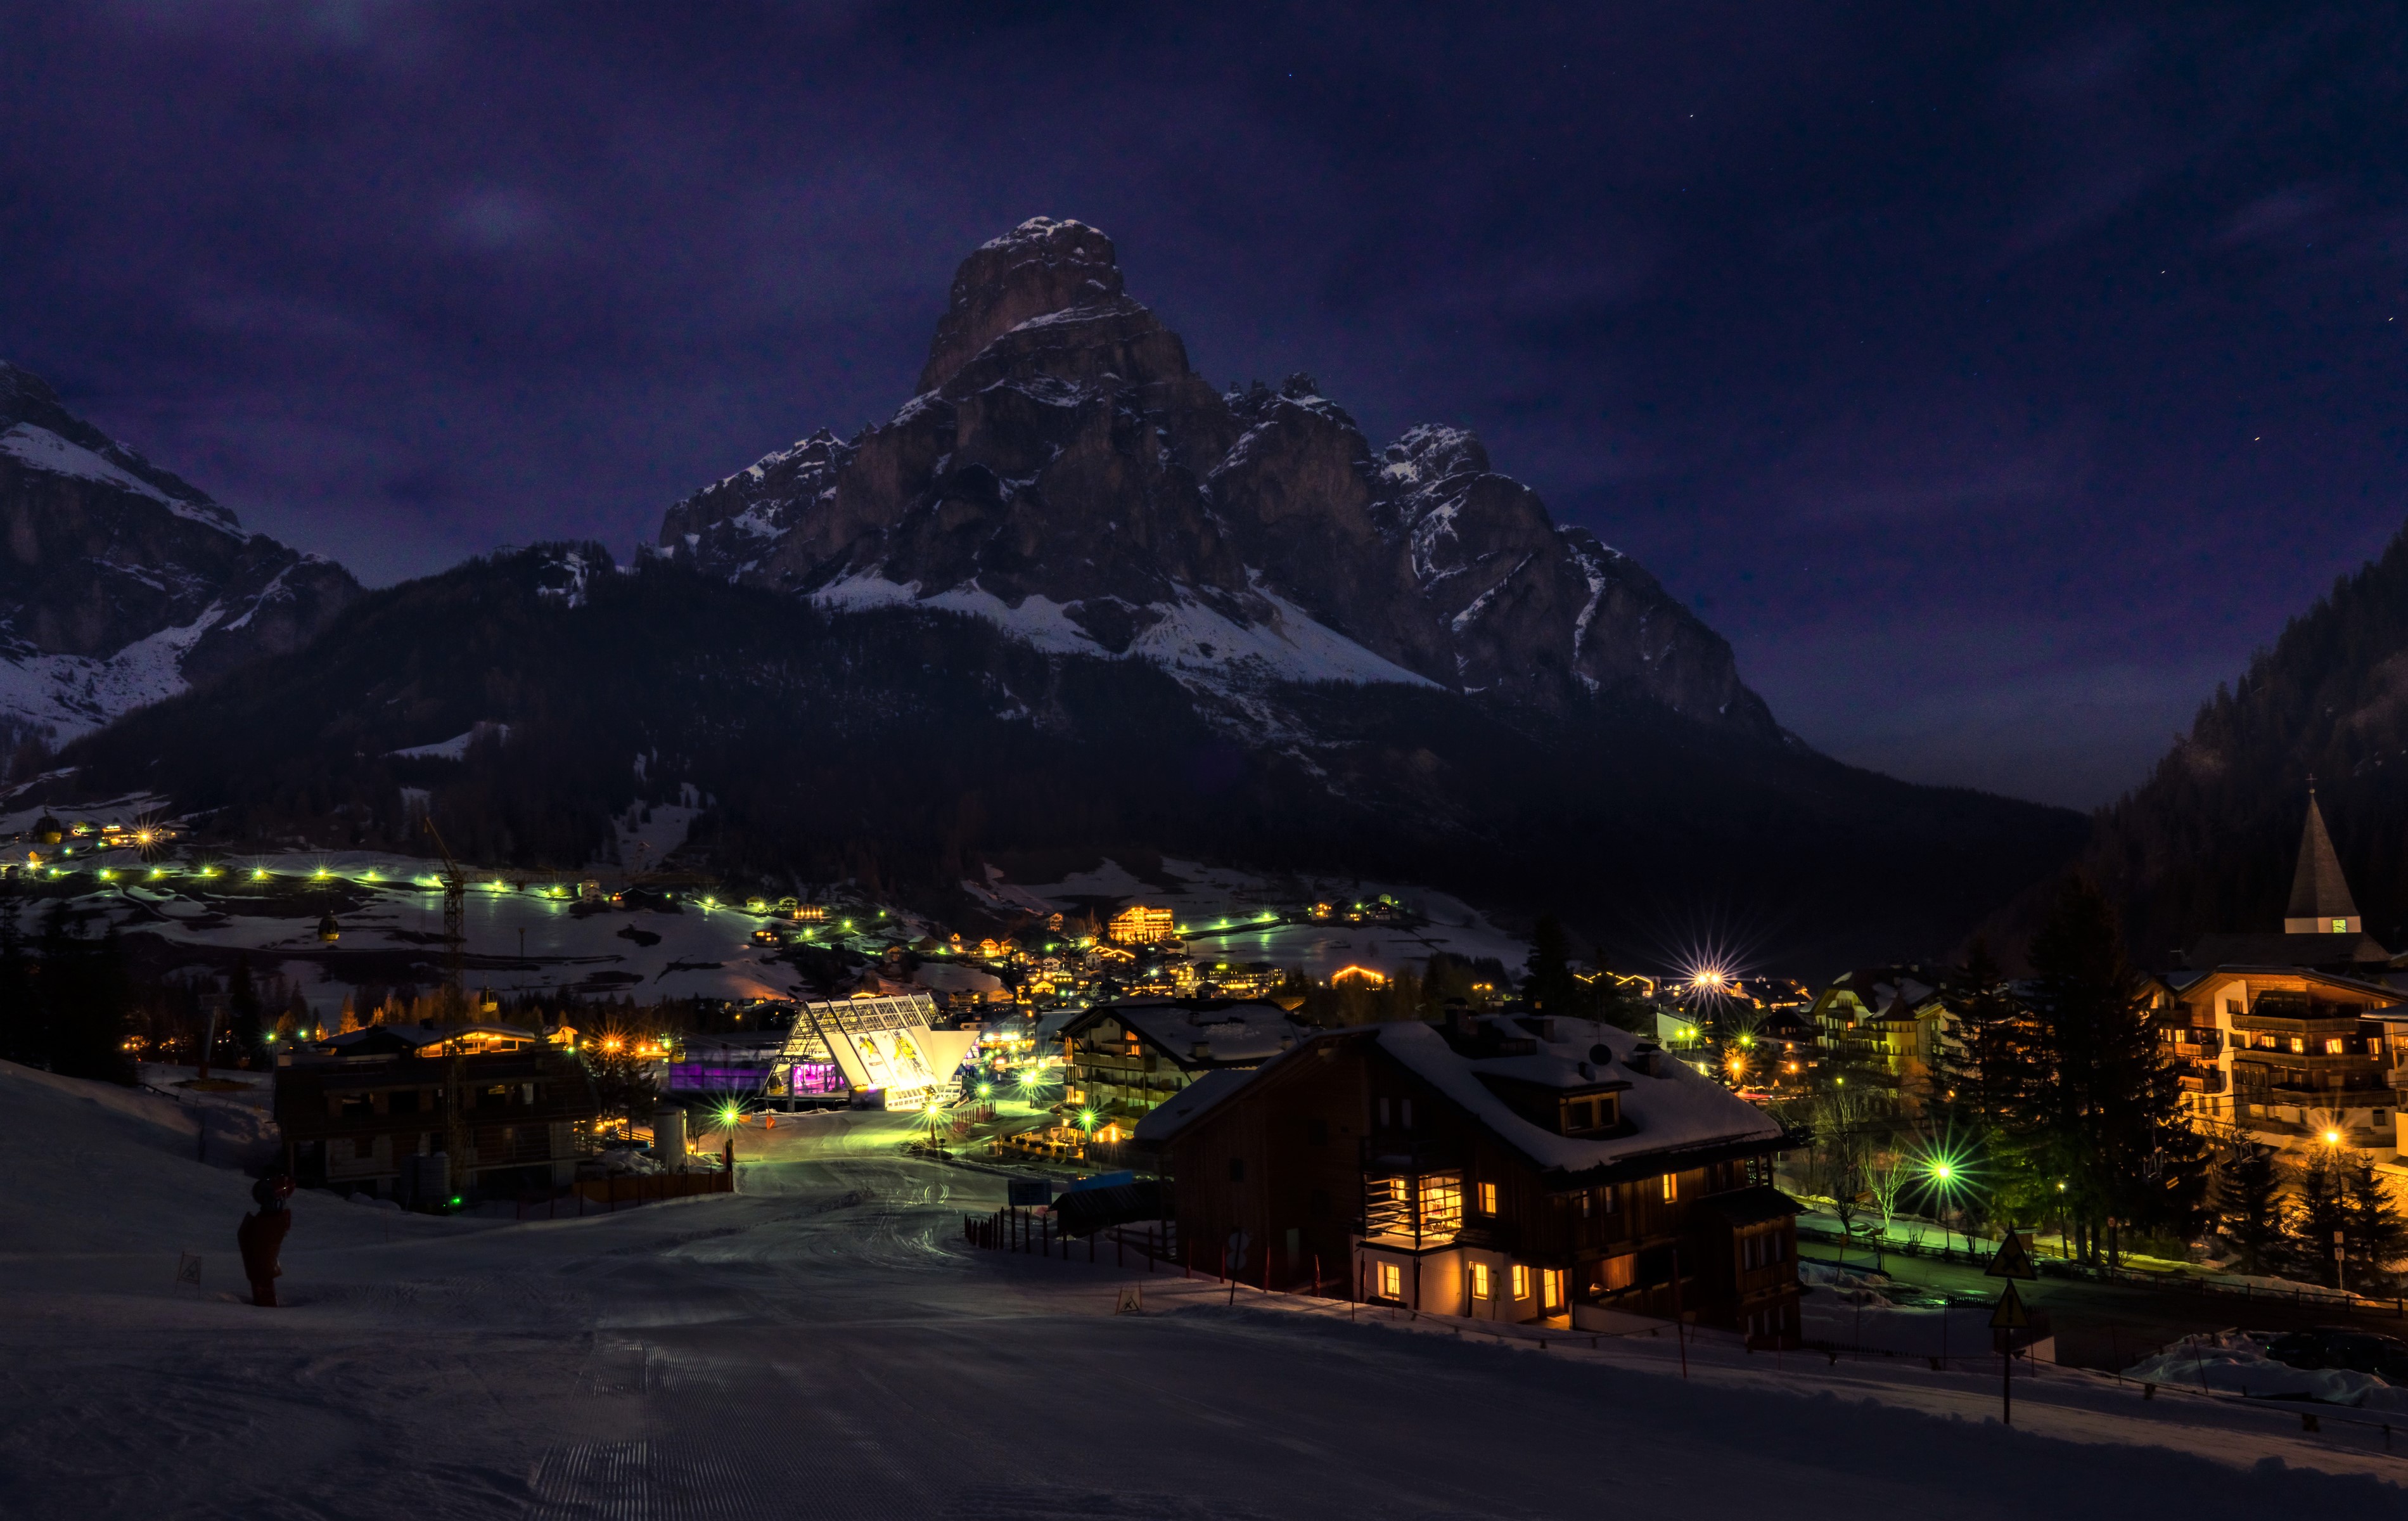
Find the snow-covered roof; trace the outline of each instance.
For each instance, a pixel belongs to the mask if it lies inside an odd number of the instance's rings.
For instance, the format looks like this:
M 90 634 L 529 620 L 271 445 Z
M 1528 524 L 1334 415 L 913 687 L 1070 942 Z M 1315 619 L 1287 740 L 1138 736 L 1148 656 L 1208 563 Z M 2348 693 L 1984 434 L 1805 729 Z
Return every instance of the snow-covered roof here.
M 1628 1080 L 1630 1086 L 1620 1094 L 1625 1133 L 1604 1138 L 1573 1138 L 1555 1134 L 1519 1115 L 1479 1079 L 1484 1062 L 1457 1054 L 1438 1028 L 1415 1021 L 1381 1026 L 1377 1036 L 1383 1050 L 1439 1090 L 1502 1141 L 1545 1169 L 1584 1172 L 1642 1155 L 1733 1141 L 1780 1139 L 1784 1128 L 1767 1113 L 1678 1060 L 1659 1056 L 1643 1071 L 1628 1065 L 1641 1038 L 1609 1025 L 1560 1018 L 1551 1021 L 1552 1040 L 1532 1036 L 1539 1056 L 1553 1056 L 1579 1083 L 1578 1066 L 1585 1060 L 1602 1079 Z M 1525 1031 L 1535 1022 L 1516 1021 Z
M 1199 1043 L 1209 1048 L 1203 1060 L 1216 1066 L 1265 1062 L 1294 1045 L 1308 1032 L 1279 1005 L 1264 1002 L 1238 1002 L 1202 1007 L 1165 1001 L 1115 1003 L 1098 1007 L 1065 1033 L 1109 1015 L 1184 1064 Z
M 1514 1149 L 1546 1170 L 1586 1172 L 1657 1154 L 1741 1142 L 1779 1141 L 1785 1131 L 1771 1116 L 1680 1061 L 1660 1054 L 1633 1067 L 1642 1038 L 1610 1025 L 1559 1018 L 1549 1021 L 1495 1021 L 1507 1034 L 1529 1040 L 1535 1050 L 1491 1057 L 1466 1056 L 1431 1025 L 1409 1021 L 1322 1033 L 1249 1071 L 1226 1070 L 1208 1074 L 1140 1121 L 1135 1139 L 1151 1144 L 1168 1141 L 1239 1090 L 1326 1041 L 1367 1038 Z M 1483 1075 L 1574 1089 L 1617 1086 L 1624 1128 L 1609 1137 L 1577 1138 L 1559 1135 L 1520 1115 L 1483 1081 Z

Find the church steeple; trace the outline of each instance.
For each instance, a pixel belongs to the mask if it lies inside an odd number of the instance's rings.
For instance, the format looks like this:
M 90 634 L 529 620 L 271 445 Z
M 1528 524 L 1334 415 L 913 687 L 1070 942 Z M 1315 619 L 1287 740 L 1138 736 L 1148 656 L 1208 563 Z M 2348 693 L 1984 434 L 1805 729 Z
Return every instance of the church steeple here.
M 2286 934 L 2362 934 L 2362 923 L 2316 801 L 2311 781 L 2307 810 L 2288 909 L 2284 926 Z

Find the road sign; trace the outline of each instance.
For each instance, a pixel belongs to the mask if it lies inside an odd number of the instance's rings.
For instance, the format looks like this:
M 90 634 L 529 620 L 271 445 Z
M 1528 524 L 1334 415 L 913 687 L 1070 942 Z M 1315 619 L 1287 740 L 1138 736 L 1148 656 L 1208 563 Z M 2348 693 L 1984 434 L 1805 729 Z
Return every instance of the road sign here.
M 2037 1280 L 2037 1271 L 2025 1237 L 2010 1229 L 1985 1270 L 1985 1276 L 2029 1281 Z
M 1119 1290 L 1115 1313 L 1142 1313 L 1141 1285 L 1124 1285 Z
M 2031 1323 L 2029 1314 L 2014 1283 L 2010 1282 L 2006 1285 L 1990 1319 L 1989 1326 L 1995 1330 L 2020 1330 L 2029 1328 Z
M 200 1256 L 185 1252 L 179 1252 L 175 1282 L 180 1284 L 187 1284 L 196 1287 L 201 1285 L 203 1259 Z

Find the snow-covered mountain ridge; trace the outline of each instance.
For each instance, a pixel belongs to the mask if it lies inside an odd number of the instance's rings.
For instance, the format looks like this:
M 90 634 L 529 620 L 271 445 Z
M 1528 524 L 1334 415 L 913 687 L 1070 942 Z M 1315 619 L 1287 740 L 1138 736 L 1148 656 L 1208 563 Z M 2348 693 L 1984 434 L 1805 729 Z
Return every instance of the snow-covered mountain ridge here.
M 1427 684 L 1552 710 L 1596 696 L 1642 696 L 1705 724 L 1771 739 L 1780 733 L 1762 699 L 1740 682 L 1729 646 L 1632 561 L 1582 528 L 1555 525 L 1535 492 L 1493 470 L 1479 439 L 1460 429 L 1424 425 L 1376 452 L 1351 417 L 1301 375 L 1280 386 L 1217 391 L 1193 371 L 1180 337 L 1126 294 L 1111 240 L 1082 223 L 1037 217 L 976 251 L 959 268 L 916 395 L 886 422 L 845 441 L 824 429 L 698 492 L 667 510 L 659 543 L 714 575 L 798 594 L 837 609 L 909 604 L 969 612 L 1043 650 L 1153 661 L 1201 696 L 1297 680 Z
M 315 636 L 360 590 L 341 566 L 243 530 L 234 514 L 204 493 L 70 413 L 40 378 L 0 361 L 0 736 L 12 742 L 33 735 L 58 743 L 264 654 L 291 651 Z

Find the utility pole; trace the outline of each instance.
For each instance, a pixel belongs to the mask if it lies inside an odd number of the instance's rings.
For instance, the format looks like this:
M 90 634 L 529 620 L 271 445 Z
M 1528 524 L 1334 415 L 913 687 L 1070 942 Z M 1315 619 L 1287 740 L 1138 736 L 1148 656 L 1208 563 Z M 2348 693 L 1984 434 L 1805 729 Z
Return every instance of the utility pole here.
M 448 1024 L 466 1024 L 465 965 L 465 875 L 429 813 L 423 822 L 426 833 L 434 839 L 446 866 L 443 879 L 445 964 L 444 1000 Z

